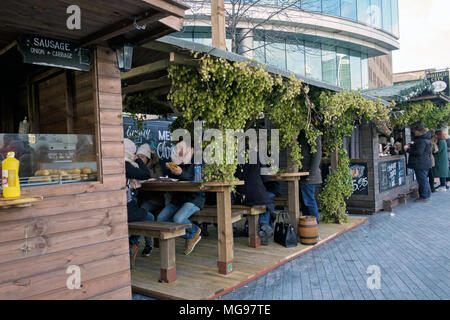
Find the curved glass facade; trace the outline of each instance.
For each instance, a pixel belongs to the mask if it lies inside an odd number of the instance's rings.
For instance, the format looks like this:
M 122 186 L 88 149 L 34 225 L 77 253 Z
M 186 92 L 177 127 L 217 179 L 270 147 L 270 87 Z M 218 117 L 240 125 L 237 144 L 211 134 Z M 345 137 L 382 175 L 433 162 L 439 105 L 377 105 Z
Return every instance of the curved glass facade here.
M 271 37 L 265 37 L 264 33 L 260 33 L 253 41 L 254 50 L 253 57 L 259 61 L 306 77 L 311 78 L 344 88 L 349 90 L 368 89 L 369 85 L 368 55 L 364 53 L 359 52 L 340 47 L 295 39 L 290 39 L 288 35 L 282 41 L 279 37 L 276 41 Z
M 303 76 L 321 81 L 344 88 L 348 90 L 369 89 L 369 78 L 368 55 L 364 53 L 333 45 L 301 40 L 295 34 L 279 32 L 276 33 L 257 30 L 253 37 L 253 58 L 263 63 Z M 175 33 L 171 35 L 208 45 L 212 45 L 211 35 L 211 31 L 210 27 L 186 27 L 183 32 Z M 226 43 L 228 50 L 231 48 L 231 40 L 227 36 Z
M 296 2 L 295 7 L 307 11 L 313 11 L 349 19 L 383 30 L 399 38 L 399 23 L 398 0 L 260 0 L 261 4 L 280 6 L 286 7 L 292 1 Z

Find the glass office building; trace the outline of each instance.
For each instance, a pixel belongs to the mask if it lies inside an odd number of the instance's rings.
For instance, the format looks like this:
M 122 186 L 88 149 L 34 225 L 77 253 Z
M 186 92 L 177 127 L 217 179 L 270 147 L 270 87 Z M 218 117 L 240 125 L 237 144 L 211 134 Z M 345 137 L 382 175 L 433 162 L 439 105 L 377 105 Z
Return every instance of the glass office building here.
M 251 39 L 246 41 L 244 48 L 238 47 L 240 53 L 264 63 L 306 77 L 321 81 L 350 90 L 367 89 L 375 84 L 369 81 L 369 75 L 379 71 L 376 67 L 369 73 L 369 59 L 381 55 L 385 55 L 398 48 L 399 29 L 398 0 L 262 0 L 256 5 L 263 8 L 248 15 L 257 22 L 262 20 L 261 12 L 268 12 L 277 7 L 285 8 L 288 4 L 292 19 L 287 24 L 282 17 L 272 18 L 251 32 Z M 183 31 L 172 35 L 207 45 L 212 45 L 211 27 L 206 25 L 210 12 L 201 10 L 190 15 L 186 13 Z M 231 36 L 227 34 L 226 44 L 227 50 L 231 50 Z M 207 19 L 203 24 L 197 25 L 197 19 Z M 311 18 L 316 19 L 318 24 L 311 23 Z M 289 25 L 299 25 L 289 30 Z M 339 17 L 338 21 L 333 17 Z

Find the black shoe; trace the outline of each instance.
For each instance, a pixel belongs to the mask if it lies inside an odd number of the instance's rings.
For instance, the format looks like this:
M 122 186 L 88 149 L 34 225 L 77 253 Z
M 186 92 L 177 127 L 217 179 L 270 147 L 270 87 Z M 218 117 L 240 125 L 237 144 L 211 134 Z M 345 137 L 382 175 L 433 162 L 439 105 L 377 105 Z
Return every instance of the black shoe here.
M 200 224 L 201 232 L 202 236 L 204 237 L 208 237 L 209 235 L 208 230 L 207 232 L 208 226 L 209 223 L 202 223 Z
M 145 247 L 142 252 L 142 256 L 146 257 L 150 256 L 150 255 L 152 251 L 152 247 L 150 246 L 145 246 Z

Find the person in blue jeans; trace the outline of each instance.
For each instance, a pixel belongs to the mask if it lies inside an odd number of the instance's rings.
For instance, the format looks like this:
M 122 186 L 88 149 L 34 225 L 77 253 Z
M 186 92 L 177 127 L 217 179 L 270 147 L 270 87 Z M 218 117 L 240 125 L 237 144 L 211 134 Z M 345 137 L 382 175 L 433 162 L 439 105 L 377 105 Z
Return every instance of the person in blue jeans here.
M 304 131 L 302 130 L 298 138 L 298 141 L 301 147 L 301 153 L 303 158 L 301 162 L 302 164 L 302 171 L 309 172 L 309 175 L 301 178 L 299 186 L 300 188 L 300 198 L 302 215 L 315 216 L 318 225 L 320 220 L 318 207 L 315 196 L 315 191 L 316 185 L 322 184 L 322 179 L 320 166 L 322 155 L 322 149 L 321 136 L 318 137 L 316 141 L 316 152 L 312 154 L 311 147 L 308 142 Z
M 186 244 L 185 255 L 189 255 L 201 239 L 201 229 L 190 221 L 189 217 L 199 210 L 203 209 L 205 201 L 205 194 L 202 192 L 173 192 L 171 200 L 158 215 L 157 221 L 164 222 L 170 222 L 191 224 L 191 227 L 186 229 L 186 234 L 182 238 L 186 239 Z M 167 172 L 169 177 L 178 179 L 182 181 L 194 181 L 194 170 L 195 164 L 191 163 L 193 155 L 193 148 L 189 146 L 183 141 L 180 141 L 175 147 L 172 155 L 172 159 L 179 167 L 175 169 L 169 168 L 170 173 L 165 170 Z
M 428 129 L 422 124 L 417 124 L 412 127 L 412 131 L 414 135 L 414 143 L 407 145 L 405 145 L 404 150 L 409 153 L 409 159 L 407 167 L 411 169 L 414 169 L 419 187 L 419 198 L 414 201 L 419 202 L 427 202 L 431 196 L 431 190 L 428 178 L 428 174 L 432 164 L 431 157 L 431 145 L 430 141 L 432 137 Z

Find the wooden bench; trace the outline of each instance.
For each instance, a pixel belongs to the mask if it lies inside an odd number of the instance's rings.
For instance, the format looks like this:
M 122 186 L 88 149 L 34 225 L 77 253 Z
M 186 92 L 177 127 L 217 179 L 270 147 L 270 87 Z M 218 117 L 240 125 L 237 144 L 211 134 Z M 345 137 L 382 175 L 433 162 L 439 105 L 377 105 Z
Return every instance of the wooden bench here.
M 275 204 L 275 205 L 280 206 L 287 207 L 288 205 L 288 198 L 286 197 L 277 197 L 273 198 L 273 200 Z
M 393 198 L 383 200 L 383 210 L 387 212 L 392 212 L 392 208 L 397 205 L 400 204 L 406 204 L 407 199 L 410 198 L 414 198 L 414 199 L 418 197 L 418 189 L 411 189 L 409 192 L 397 194 L 397 196 Z
M 160 276 L 160 281 L 168 283 L 172 282 L 176 280 L 175 248 L 175 240 L 177 237 L 185 235 L 187 228 L 191 227 L 191 224 L 184 224 L 168 222 L 140 221 L 142 222 L 134 222 L 128 223 L 129 235 L 136 235 L 157 238 L 159 239 L 159 244 L 161 261 Z
M 216 223 L 217 223 L 217 208 L 213 206 L 208 206 L 192 215 L 189 219 L 193 221 L 199 222 Z M 234 223 L 242 219 L 243 215 L 246 211 L 233 209 L 232 210 L 231 214 L 232 216 L 231 220 L 233 224 Z
M 232 223 L 239 221 L 244 215 L 248 217 L 249 239 L 249 247 L 256 248 L 260 246 L 260 239 L 258 234 L 259 226 L 259 214 L 265 213 L 267 210 L 265 206 L 252 206 L 254 207 L 243 205 L 232 205 Z M 215 223 L 217 218 L 216 207 L 211 205 L 206 205 L 203 211 L 208 210 L 213 210 L 213 214 L 210 214 L 212 219 L 210 221 L 202 220 L 192 220 L 195 221 L 210 222 Z M 234 217 L 240 215 L 240 219 Z M 194 216 L 198 215 L 196 213 Z

